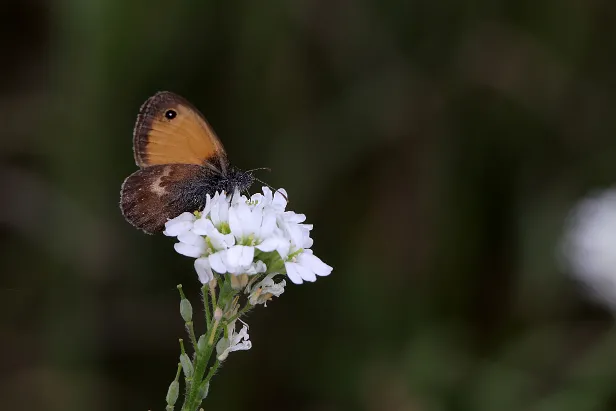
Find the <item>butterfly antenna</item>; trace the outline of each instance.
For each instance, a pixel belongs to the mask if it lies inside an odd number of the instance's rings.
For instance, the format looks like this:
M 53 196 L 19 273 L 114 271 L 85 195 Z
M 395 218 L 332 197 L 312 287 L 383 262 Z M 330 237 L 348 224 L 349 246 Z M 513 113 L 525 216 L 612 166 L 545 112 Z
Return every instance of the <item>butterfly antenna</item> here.
M 271 169 L 268 167 L 260 167 L 262 168 L 257 168 L 245 171 L 247 172 L 251 172 L 261 170 L 266 170 L 270 172 L 271 172 Z

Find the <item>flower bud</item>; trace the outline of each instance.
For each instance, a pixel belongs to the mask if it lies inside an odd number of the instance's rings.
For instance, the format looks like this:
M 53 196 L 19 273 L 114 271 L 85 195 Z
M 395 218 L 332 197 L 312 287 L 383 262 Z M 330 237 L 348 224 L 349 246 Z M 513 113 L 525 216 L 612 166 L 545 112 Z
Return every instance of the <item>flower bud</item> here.
M 249 278 L 247 274 L 241 274 L 239 275 L 232 275 L 230 276 L 231 280 L 231 285 L 234 290 L 240 290 L 244 288 L 247 285 Z
M 192 376 L 194 372 L 194 368 L 192 363 L 187 354 L 184 353 L 180 355 L 180 361 L 185 377 L 188 378 L 192 377 Z
M 169 406 L 173 406 L 176 402 L 179 394 L 179 382 L 176 380 L 170 384 L 167 395 L 166 396 L 166 401 Z
M 205 333 L 199 337 L 197 345 L 198 349 L 200 352 L 204 352 L 206 347 L 207 342 Z
M 200 398 L 205 399 L 207 396 L 209 392 L 209 382 L 204 382 L 199 389 L 199 394 Z
M 218 306 L 214 312 L 214 320 L 216 321 L 220 321 L 222 319 L 223 313 L 222 311 Z
M 193 311 L 192 306 L 189 300 L 185 298 L 184 297 L 181 301 L 180 306 L 180 311 L 181 315 L 185 322 L 189 322 L 193 320 L 192 319 Z

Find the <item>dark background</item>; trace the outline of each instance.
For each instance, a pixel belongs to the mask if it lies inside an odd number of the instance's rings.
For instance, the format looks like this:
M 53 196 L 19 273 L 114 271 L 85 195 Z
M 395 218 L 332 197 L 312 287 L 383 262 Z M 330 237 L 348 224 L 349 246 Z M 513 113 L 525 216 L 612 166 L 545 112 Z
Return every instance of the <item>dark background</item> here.
M 616 336 L 609 311 L 590 301 L 556 257 L 566 215 L 574 203 L 591 190 L 612 185 L 616 169 L 616 4 L 613 0 L 324 1 L 30 0 L 1 3 L 2 50 L 0 70 L 0 391 L 2 410 L 161 410 L 177 364 L 177 338 L 184 336 L 175 284 L 182 283 L 197 307 L 199 285 L 190 260 L 175 253 L 170 238 L 143 235 L 123 220 L 118 208 L 121 181 L 136 169 L 132 155 L 132 128 L 140 104 L 158 90 L 171 90 L 188 98 L 207 115 L 234 163 L 241 168 L 272 167 L 259 176 L 273 186 L 287 188 L 293 211 L 306 213 L 314 227 L 315 253 L 335 268 L 332 275 L 313 284 L 289 285 L 283 296 L 248 316 L 253 349 L 233 354 L 213 382 L 205 410 L 407 411 L 470 410 L 616 410 Z

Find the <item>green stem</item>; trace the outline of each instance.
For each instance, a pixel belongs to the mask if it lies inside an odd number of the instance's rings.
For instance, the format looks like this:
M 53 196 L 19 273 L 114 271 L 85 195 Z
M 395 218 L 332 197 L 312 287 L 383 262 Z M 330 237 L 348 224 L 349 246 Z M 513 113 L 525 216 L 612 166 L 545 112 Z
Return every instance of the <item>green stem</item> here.
M 211 320 L 211 316 L 209 304 L 209 300 L 208 287 L 204 284 L 201 289 L 203 298 L 203 303 L 205 308 L 206 320 L 206 324 L 210 324 Z
M 212 300 L 212 308 L 214 311 L 217 306 L 216 294 L 215 290 L 215 286 L 212 286 L 212 281 L 210 281 L 209 286 L 211 296 Z
M 210 369 L 205 379 L 204 378 L 204 382 L 209 382 L 216 372 L 220 364 L 220 362 L 217 358 L 214 364 Z
M 199 387 L 201 387 L 203 382 L 206 369 L 215 345 L 208 342 L 204 351 L 197 354 L 195 368 L 193 376 L 193 380 L 189 392 L 186 394 L 184 403 L 182 407 L 182 411 L 196 411 L 201 403 L 202 399 L 198 397 L 199 391 Z M 221 329 L 212 325 L 208 330 L 206 337 L 209 342 L 211 336 L 216 337 L 212 339 L 217 342 Z M 207 377 L 211 378 L 211 374 L 213 375 L 210 368 L 210 372 Z
M 208 345 L 203 353 L 198 351 L 196 356 L 193 380 L 189 390 L 186 395 L 182 410 L 183 411 L 195 411 L 198 405 L 199 405 L 197 397 L 198 388 L 200 387 L 203 376 L 212 351 L 210 346 Z M 207 335 L 209 336 L 213 329 L 209 329 Z
M 202 351 L 197 349 L 196 354 L 192 383 L 185 397 L 181 411 L 196 411 L 202 400 L 199 396 L 199 389 L 203 384 L 205 372 L 219 335 L 222 328 L 220 326 L 220 319 L 217 320 L 212 317 L 207 325 L 206 340 L 206 348 Z M 222 310 L 229 296 L 221 292 L 225 285 L 221 283 L 221 291 L 217 303 Z M 215 292 L 210 286 L 210 290 L 212 297 L 212 306 L 215 312 L 217 305 L 213 305 L 216 300 Z M 207 304 L 207 299 L 203 301 Z M 208 374 L 210 378 L 212 377 Z
M 192 322 L 187 322 L 186 325 L 191 342 L 193 346 L 194 351 L 197 352 L 198 350 L 197 344 L 197 340 L 195 335 L 193 322 L 191 321 Z
M 174 381 L 178 381 L 179 379 L 180 374 L 182 370 L 182 366 L 181 363 L 178 363 L 178 365 L 175 378 Z

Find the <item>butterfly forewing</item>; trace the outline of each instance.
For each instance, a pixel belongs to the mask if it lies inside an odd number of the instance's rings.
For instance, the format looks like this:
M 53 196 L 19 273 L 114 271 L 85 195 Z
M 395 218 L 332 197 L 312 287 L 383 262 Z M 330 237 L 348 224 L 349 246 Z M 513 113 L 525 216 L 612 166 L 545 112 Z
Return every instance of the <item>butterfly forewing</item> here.
M 155 165 L 168 164 L 195 164 L 208 166 L 223 171 L 226 166 L 226 157 L 224 149 L 220 141 L 201 113 L 185 99 L 171 92 L 160 92 L 147 100 L 142 106 L 135 126 L 133 139 L 135 159 L 138 166 L 143 168 Z

